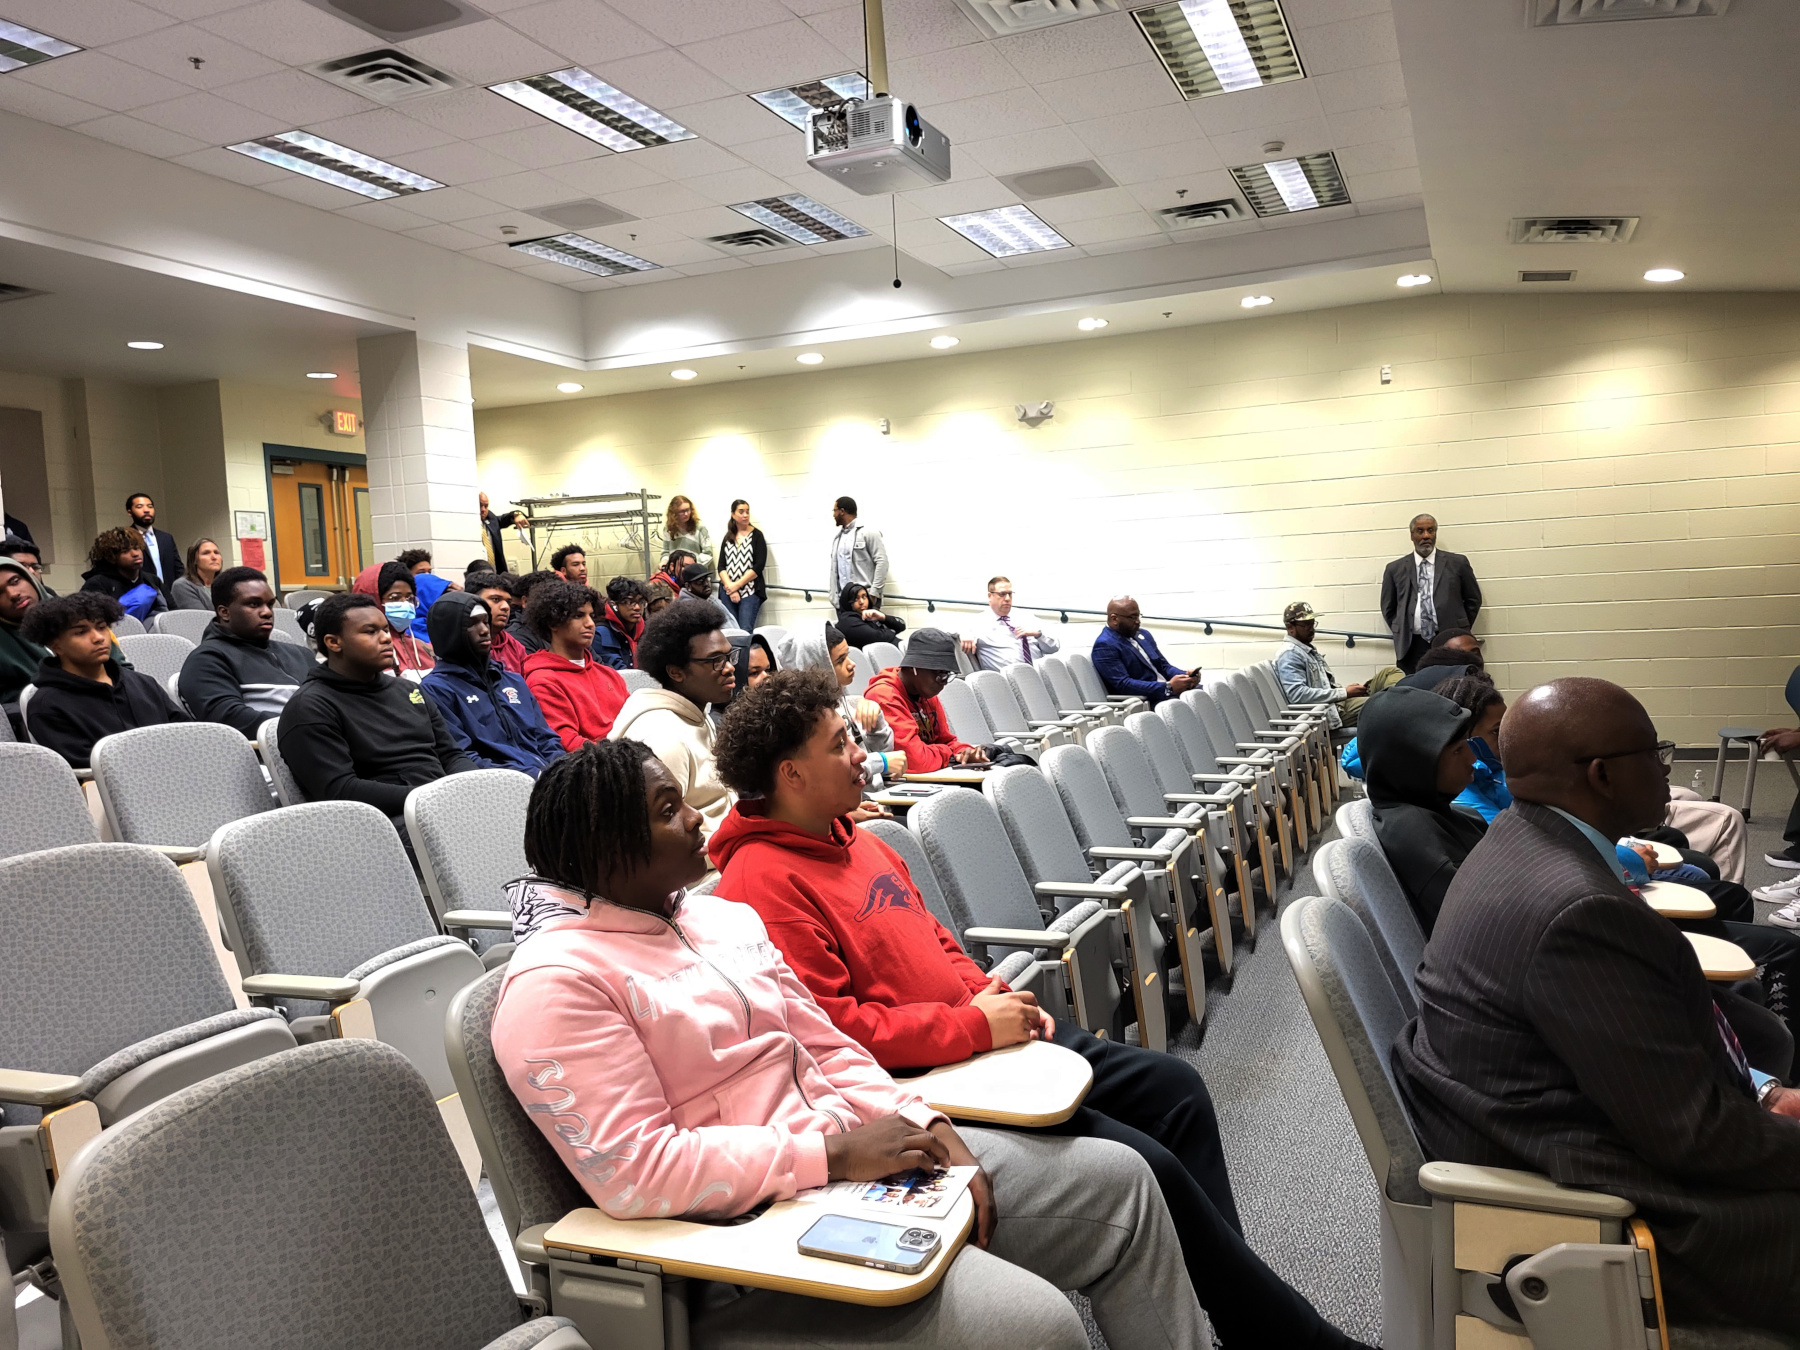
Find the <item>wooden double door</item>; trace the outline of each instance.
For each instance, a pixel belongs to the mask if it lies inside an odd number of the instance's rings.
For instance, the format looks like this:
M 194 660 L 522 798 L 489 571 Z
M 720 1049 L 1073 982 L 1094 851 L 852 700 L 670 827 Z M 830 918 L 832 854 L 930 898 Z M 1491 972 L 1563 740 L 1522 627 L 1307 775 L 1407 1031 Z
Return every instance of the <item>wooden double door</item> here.
M 349 589 L 358 573 L 374 561 L 367 472 L 364 466 L 271 456 L 269 462 L 275 584 L 278 593 L 304 588 Z

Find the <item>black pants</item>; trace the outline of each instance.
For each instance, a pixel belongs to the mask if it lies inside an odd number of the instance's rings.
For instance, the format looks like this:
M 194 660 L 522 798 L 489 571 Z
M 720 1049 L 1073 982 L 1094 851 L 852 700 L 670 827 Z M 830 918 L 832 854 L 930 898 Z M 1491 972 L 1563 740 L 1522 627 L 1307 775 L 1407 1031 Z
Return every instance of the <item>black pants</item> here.
M 1800 852 L 1800 793 L 1797 793 L 1795 801 L 1790 811 L 1783 833 L 1783 839 L 1789 846 L 1791 850 Z
M 1150 1164 L 1170 1212 L 1193 1288 L 1224 1344 L 1236 1350 L 1259 1346 L 1295 1350 L 1341 1346 L 1346 1339 L 1320 1317 L 1307 1301 L 1264 1264 L 1243 1239 L 1211 1098 L 1197 1070 L 1175 1056 L 1103 1039 L 1060 1019 L 1054 1043 L 1081 1054 L 1093 1070 L 1093 1084 L 1084 1103 L 1069 1120 L 1042 1133 L 1110 1139 L 1132 1148 Z
M 1415 635 L 1411 638 L 1407 651 L 1396 663 L 1408 676 L 1417 672 L 1419 661 L 1430 648 L 1430 641 Z

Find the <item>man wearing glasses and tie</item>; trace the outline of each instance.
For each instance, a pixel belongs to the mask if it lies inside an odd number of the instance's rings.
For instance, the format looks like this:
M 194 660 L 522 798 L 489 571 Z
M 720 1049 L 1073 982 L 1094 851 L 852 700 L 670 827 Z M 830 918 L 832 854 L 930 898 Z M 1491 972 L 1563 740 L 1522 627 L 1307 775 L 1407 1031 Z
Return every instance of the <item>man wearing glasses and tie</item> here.
M 1022 662 L 1030 664 L 1059 651 L 1061 643 L 1043 632 L 1041 621 L 1029 611 L 1014 611 L 1012 582 L 1006 576 L 996 576 L 987 582 L 987 598 L 992 617 L 962 641 L 962 646 L 981 669 L 996 670 Z
M 1432 515 L 1420 514 L 1409 523 L 1414 552 L 1388 564 L 1383 574 L 1380 601 L 1383 618 L 1393 635 L 1397 666 L 1411 676 L 1439 630 L 1454 627 L 1473 628 L 1483 600 L 1468 558 L 1437 549 L 1438 523 Z

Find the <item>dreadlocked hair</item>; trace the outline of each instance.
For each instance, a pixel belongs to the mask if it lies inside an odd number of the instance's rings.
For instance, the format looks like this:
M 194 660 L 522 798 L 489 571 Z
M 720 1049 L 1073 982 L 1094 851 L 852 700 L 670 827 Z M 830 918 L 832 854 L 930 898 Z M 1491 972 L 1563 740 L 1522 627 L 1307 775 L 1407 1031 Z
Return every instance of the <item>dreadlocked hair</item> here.
M 626 875 L 648 862 L 652 851 L 644 765 L 655 753 L 641 741 L 624 739 L 595 741 L 554 761 L 538 778 L 529 800 L 524 839 L 525 856 L 535 875 L 591 896 L 602 896 L 602 879 L 613 874 Z
M 717 731 L 714 749 L 716 766 L 720 781 L 743 796 L 766 795 L 773 789 L 778 764 L 799 754 L 816 729 L 823 715 L 840 712 L 840 693 L 834 674 L 811 670 L 777 670 L 758 688 L 748 689 L 730 703 Z
M 1504 702 L 1504 697 L 1497 688 L 1492 676 L 1483 671 L 1471 671 L 1466 675 L 1440 682 L 1432 691 L 1471 712 L 1470 726 L 1478 722 L 1493 705 Z

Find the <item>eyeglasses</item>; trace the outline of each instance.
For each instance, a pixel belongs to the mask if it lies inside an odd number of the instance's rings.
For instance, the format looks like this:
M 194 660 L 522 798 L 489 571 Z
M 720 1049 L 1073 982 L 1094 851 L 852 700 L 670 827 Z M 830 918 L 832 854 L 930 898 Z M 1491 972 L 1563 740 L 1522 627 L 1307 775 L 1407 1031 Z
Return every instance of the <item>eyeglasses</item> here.
M 999 598 L 1012 600 L 1014 593 L 1011 589 L 1006 590 L 997 590 L 989 593 Z
M 1594 761 L 1634 757 L 1644 755 L 1656 755 L 1666 768 L 1669 760 L 1664 760 L 1662 748 L 1664 743 L 1659 742 L 1655 745 L 1625 751 L 1602 754 L 1591 754 L 1578 757 L 1571 762 L 1578 764 L 1584 764 Z M 1672 759 L 1672 744 L 1670 758 Z
M 699 664 L 705 666 L 715 673 L 721 673 L 731 661 L 733 653 L 729 650 L 706 657 L 696 657 L 690 658 L 689 664 Z

